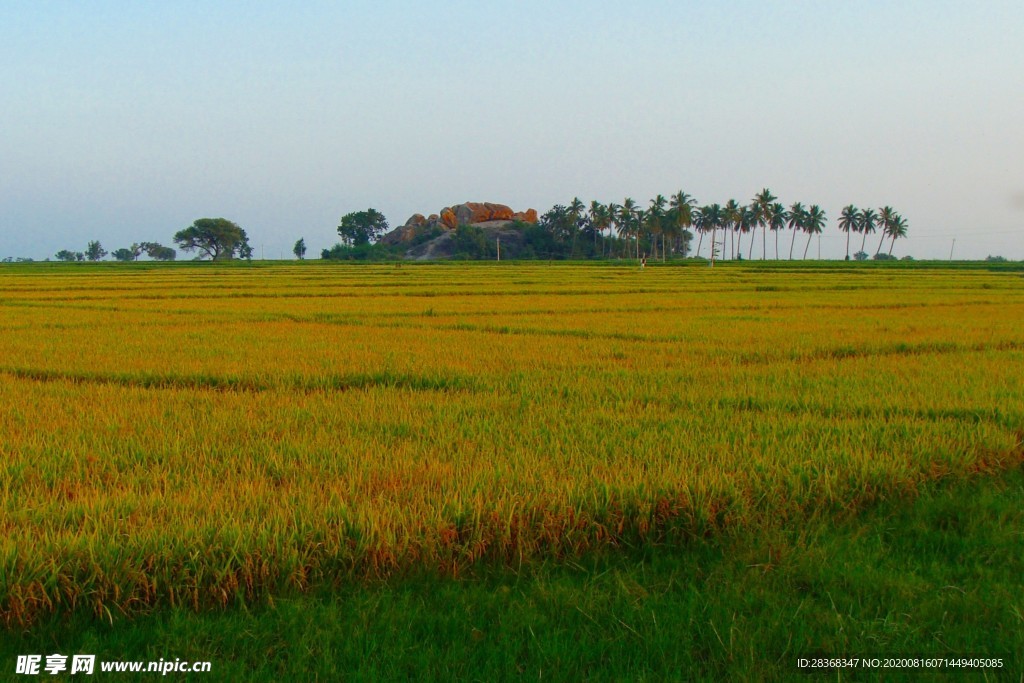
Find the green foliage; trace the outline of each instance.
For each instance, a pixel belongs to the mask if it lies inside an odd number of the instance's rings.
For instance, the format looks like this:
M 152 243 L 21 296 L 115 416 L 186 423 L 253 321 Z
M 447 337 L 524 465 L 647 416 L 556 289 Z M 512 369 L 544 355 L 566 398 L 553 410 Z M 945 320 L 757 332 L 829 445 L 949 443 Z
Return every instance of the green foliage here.
M 854 260 L 859 261 L 864 261 L 868 259 L 869 255 L 864 251 L 863 250 L 856 252 L 853 256 Z
M 871 257 L 873 260 L 882 261 L 894 261 L 898 260 L 898 258 L 889 254 L 882 252 L 880 252 Z
M 438 237 L 444 233 L 443 229 L 436 225 L 432 226 L 423 225 L 416 228 L 414 235 L 411 241 L 405 244 L 408 247 L 413 247 L 430 241 Z
M 167 247 L 155 242 L 142 242 L 139 246 L 151 259 L 159 261 L 172 261 L 176 259 L 176 252 L 173 248 Z
M 94 262 L 102 260 L 108 253 L 107 251 L 103 249 L 99 241 L 89 241 L 85 254 L 86 257 L 89 261 Z
M 456 229 L 453 237 L 454 243 L 455 259 L 470 260 L 492 259 L 496 258 L 496 245 L 495 241 L 487 238 L 483 230 L 477 226 L 465 225 L 459 225 Z
M 304 240 L 304 238 L 300 238 L 293 247 L 293 253 L 299 260 L 303 260 L 307 250 Z
M 249 259 L 253 254 L 245 231 L 233 222 L 223 218 L 202 218 L 196 220 L 191 226 L 174 234 L 174 240 L 183 251 L 190 252 L 198 250 L 200 258 L 207 257 L 213 260 L 229 260 L 235 257 Z
M 337 244 L 330 248 L 321 251 L 321 259 L 326 260 L 369 261 L 376 261 L 395 260 L 401 258 L 400 250 L 380 244 L 363 243 L 358 245 Z
M 1008 261 L 1005 257 L 997 255 L 993 256 L 994 255 L 990 255 L 985 258 L 985 262 L 994 263 L 1004 263 Z
M 105 659 L 151 659 L 154 651 L 194 661 L 212 660 L 217 680 L 451 680 L 816 680 L 837 677 L 834 670 L 808 676 L 795 668 L 798 656 L 1002 656 L 1004 668 L 969 675 L 961 668 L 934 672 L 951 679 L 1010 680 L 1024 667 L 1019 579 L 1024 569 L 1021 528 L 1024 523 L 1024 472 L 1018 469 L 1003 476 L 929 487 L 910 499 L 894 498 L 860 515 L 820 516 L 792 528 L 780 523 L 769 529 L 648 550 L 629 550 L 567 562 L 545 562 L 506 569 L 484 568 L 457 581 L 427 574 L 367 585 L 346 584 L 218 612 L 196 612 L 186 607 L 166 608 L 130 621 L 113 612 L 113 623 L 84 614 L 55 616 L 29 629 L 10 630 L 0 642 L 0 659 L 10 662 L 28 652 L 89 652 Z M 861 670 L 852 680 L 887 680 L 894 677 Z
M 136 256 L 132 249 L 128 248 L 118 248 L 111 254 L 118 262 L 130 262 L 135 260 Z
M 69 250 L 60 250 L 55 254 L 55 258 L 59 261 L 66 262 L 84 261 L 85 255 L 81 252 L 73 252 Z
M 374 242 L 389 229 L 387 221 L 383 214 L 371 208 L 364 211 L 354 212 L 344 215 L 338 228 L 338 233 L 342 238 L 343 244 L 347 246 L 359 246 Z

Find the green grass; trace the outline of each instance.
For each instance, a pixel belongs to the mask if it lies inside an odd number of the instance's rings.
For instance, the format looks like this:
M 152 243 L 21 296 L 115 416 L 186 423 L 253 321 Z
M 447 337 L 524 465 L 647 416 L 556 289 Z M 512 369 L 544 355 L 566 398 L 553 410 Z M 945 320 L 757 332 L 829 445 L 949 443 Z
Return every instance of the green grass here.
M 95 654 L 101 659 L 213 661 L 213 672 L 199 680 L 667 680 L 887 680 L 920 679 L 920 671 L 820 672 L 812 677 L 797 671 L 798 656 L 962 656 L 1003 657 L 1004 669 L 972 673 L 950 668 L 927 680 L 1024 680 L 1024 468 L 996 476 L 930 485 L 914 499 L 890 500 L 859 515 L 817 516 L 793 528 L 772 527 L 753 533 L 743 530 L 680 547 L 656 547 L 560 563 L 539 563 L 514 569 L 483 567 L 461 581 L 424 575 L 373 585 L 350 585 L 280 598 L 270 604 L 197 614 L 188 610 L 161 610 L 139 618 L 102 623 L 84 615 L 46 620 L 28 632 L 8 633 L 0 646 L 0 678 L 13 671 L 16 654 Z

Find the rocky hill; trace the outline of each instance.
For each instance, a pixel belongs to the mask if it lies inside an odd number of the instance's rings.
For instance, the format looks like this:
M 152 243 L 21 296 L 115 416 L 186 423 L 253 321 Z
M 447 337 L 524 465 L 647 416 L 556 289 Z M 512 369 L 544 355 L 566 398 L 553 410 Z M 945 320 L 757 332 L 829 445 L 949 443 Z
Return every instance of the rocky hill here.
M 537 212 L 532 208 L 522 212 L 515 212 L 507 205 L 485 202 L 467 202 L 445 208 L 426 217 L 417 213 L 410 217 L 405 224 L 396 228 L 382 237 L 379 243 L 390 246 L 408 245 L 405 257 L 418 260 L 433 260 L 453 257 L 457 249 L 455 235 L 458 226 L 472 226 L 480 229 L 485 239 L 499 241 L 513 251 L 523 240 L 522 231 L 515 227 L 516 223 L 535 224 L 538 219 Z

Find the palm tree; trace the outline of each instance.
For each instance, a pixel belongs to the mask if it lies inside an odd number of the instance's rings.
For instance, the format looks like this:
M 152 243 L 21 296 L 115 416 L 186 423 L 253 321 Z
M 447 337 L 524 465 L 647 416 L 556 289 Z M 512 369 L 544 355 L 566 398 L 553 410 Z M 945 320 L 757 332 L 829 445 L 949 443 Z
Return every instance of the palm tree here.
M 891 256 L 894 245 L 897 238 L 903 238 L 907 236 L 907 222 L 902 216 L 897 213 L 894 213 L 891 221 L 889 234 L 892 238 L 892 242 L 890 246 L 889 255 Z
M 569 229 L 572 239 L 571 256 L 575 256 L 576 243 L 580 222 L 584 214 L 586 208 L 584 204 L 578 197 L 574 197 L 567 209 L 568 213 L 567 219 L 569 224 Z
M 636 202 L 631 198 L 626 197 L 619 209 L 619 224 L 620 234 L 627 239 L 631 236 L 637 237 L 637 256 L 639 259 L 639 250 L 638 245 L 639 231 L 636 226 L 637 206 Z
M 716 248 L 716 241 L 717 229 L 724 226 L 724 210 L 719 204 L 712 204 L 701 209 L 701 221 L 706 231 L 709 227 L 712 231 L 711 244 L 711 267 L 715 264 Z
M 647 212 L 647 224 L 652 237 L 653 258 L 657 258 L 657 239 L 660 234 L 662 237 L 663 261 L 664 259 L 664 247 L 663 222 L 667 203 L 667 199 L 659 193 L 654 199 L 650 200 L 650 207 Z
M 636 213 L 637 204 L 633 199 L 627 197 L 619 208 L 619 217 L 618 219 L 620 236 L 627 239 L 634 234 L 634 220 Z
M 808 240 L 803 257 L 805 260 L 813 234 L 822 234 L 826 221 L 826 216 L 824 211 L 817 205 L 811 205 L 806 214 L 806 219 L 804 225 L 804 229 L 808 235 Z
M 775 234 L 775 242 L 776 260 L 779 260 L 778 245 L 778 237 L 781 230 L 785 228 L 789 217 L 783 204 L 776 202 L 771 205 L 768 221 L 769 227 Z
M 748 232 L 752 233 L 756 228 L 758 224 L 757 211 L 753 205 L 748 207 L 743 207 L 741 221 L 741 228 L 742 232 Z M 748 253 L 748 260 L 752 259 L 752 253 L 755 240 L 753 234 L 750 241 L 750 245 Z
M 752 203 L 752 207 L 755 211 L 757 223 L 762 229 L 762 260 L 766 260 L 766 237 L 767 227 L 770 221 L 773 203 L 777 199 L 768 188 L 763 188 L 761 192 L 754 196 Z
M 594 248 L 596 252 L 598 234 L 600 233 L 603 240 L 603 232 L 607 225 L 607 218 L 605 212 L 605 206 L 596 200 L 592 200 L 588 213 L 589 222 L 594 233 Z M 603 255 L 603 247 L 602 249 L 602 257 Z
M 698 258 L 700 255 L 700 251 L 704 235 L 708 226 L 705 220 L 705 216 L 703 208 L 695 208 L 692 213 L 692 219 L 695 229 L 699 235 L 698 245 L 695 254 Z
M 867 235 L 874 232 L 877 227 L 877 221 L 878 217 L 873 209 L 868 208 L 863 210 L 860 215 L 859 230 L 862 234 L 862 244 L 860 250 L 861 253 L 865 253 L 864 248 Z
M 723 208 L 723 214 L 722 218 L 725 225 L 729 231 L 728 235 L 732 238 L 730 250 L 730 258 L 734 259 L 736 255 L 735 250 L 735 234 L 739 227 L 741 221 L 742 209 L 735 199 L 730 199 Z
M 860 223 L 860 213 L 855 206 L 851 204 L 843 208 L 838 224 L 839 229 L 847 234 L 846 247 L 846 255 L 845 260 L 850 261 L 849 248 L 850 231 L 856 232 Z
M 791 247 L 789 256 L 789 260 L 792 260 L 792 254 L 797 230 L 803 230 L 806 220 L 806 210 L 800 202 L 795 202 L 790 208 L 788 214 L 787 225 L 793 232 L 793 237 L 791 241 Z
M 694 208 L 695 200 L 689 195 L 683 191 L 679 191 L 671 197 L 669 205 L 672 213 L 672 222 L 674 226 L 673 234 L 678 239 L 682 237 L 688 227 L 692 226 L 694 222 Z
M 882 229 L 881 230 L 882 236 L 877 250 L 876 251 L 876 257 L 880 252 L 881 248 L 885 238 L 890 232 L 892 228 L 893 217 L 896 215 L 894 210 L 890 205 L 880 208 L 878 220 Z

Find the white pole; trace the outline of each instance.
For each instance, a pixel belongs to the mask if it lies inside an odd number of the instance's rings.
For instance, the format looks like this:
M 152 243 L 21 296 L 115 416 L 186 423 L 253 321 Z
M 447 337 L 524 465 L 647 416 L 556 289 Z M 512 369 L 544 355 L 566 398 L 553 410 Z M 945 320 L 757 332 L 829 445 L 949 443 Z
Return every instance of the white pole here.
M 501 262 L 500 261 L 500 237 L 496 237 L 497 247 L 497 261 Z

